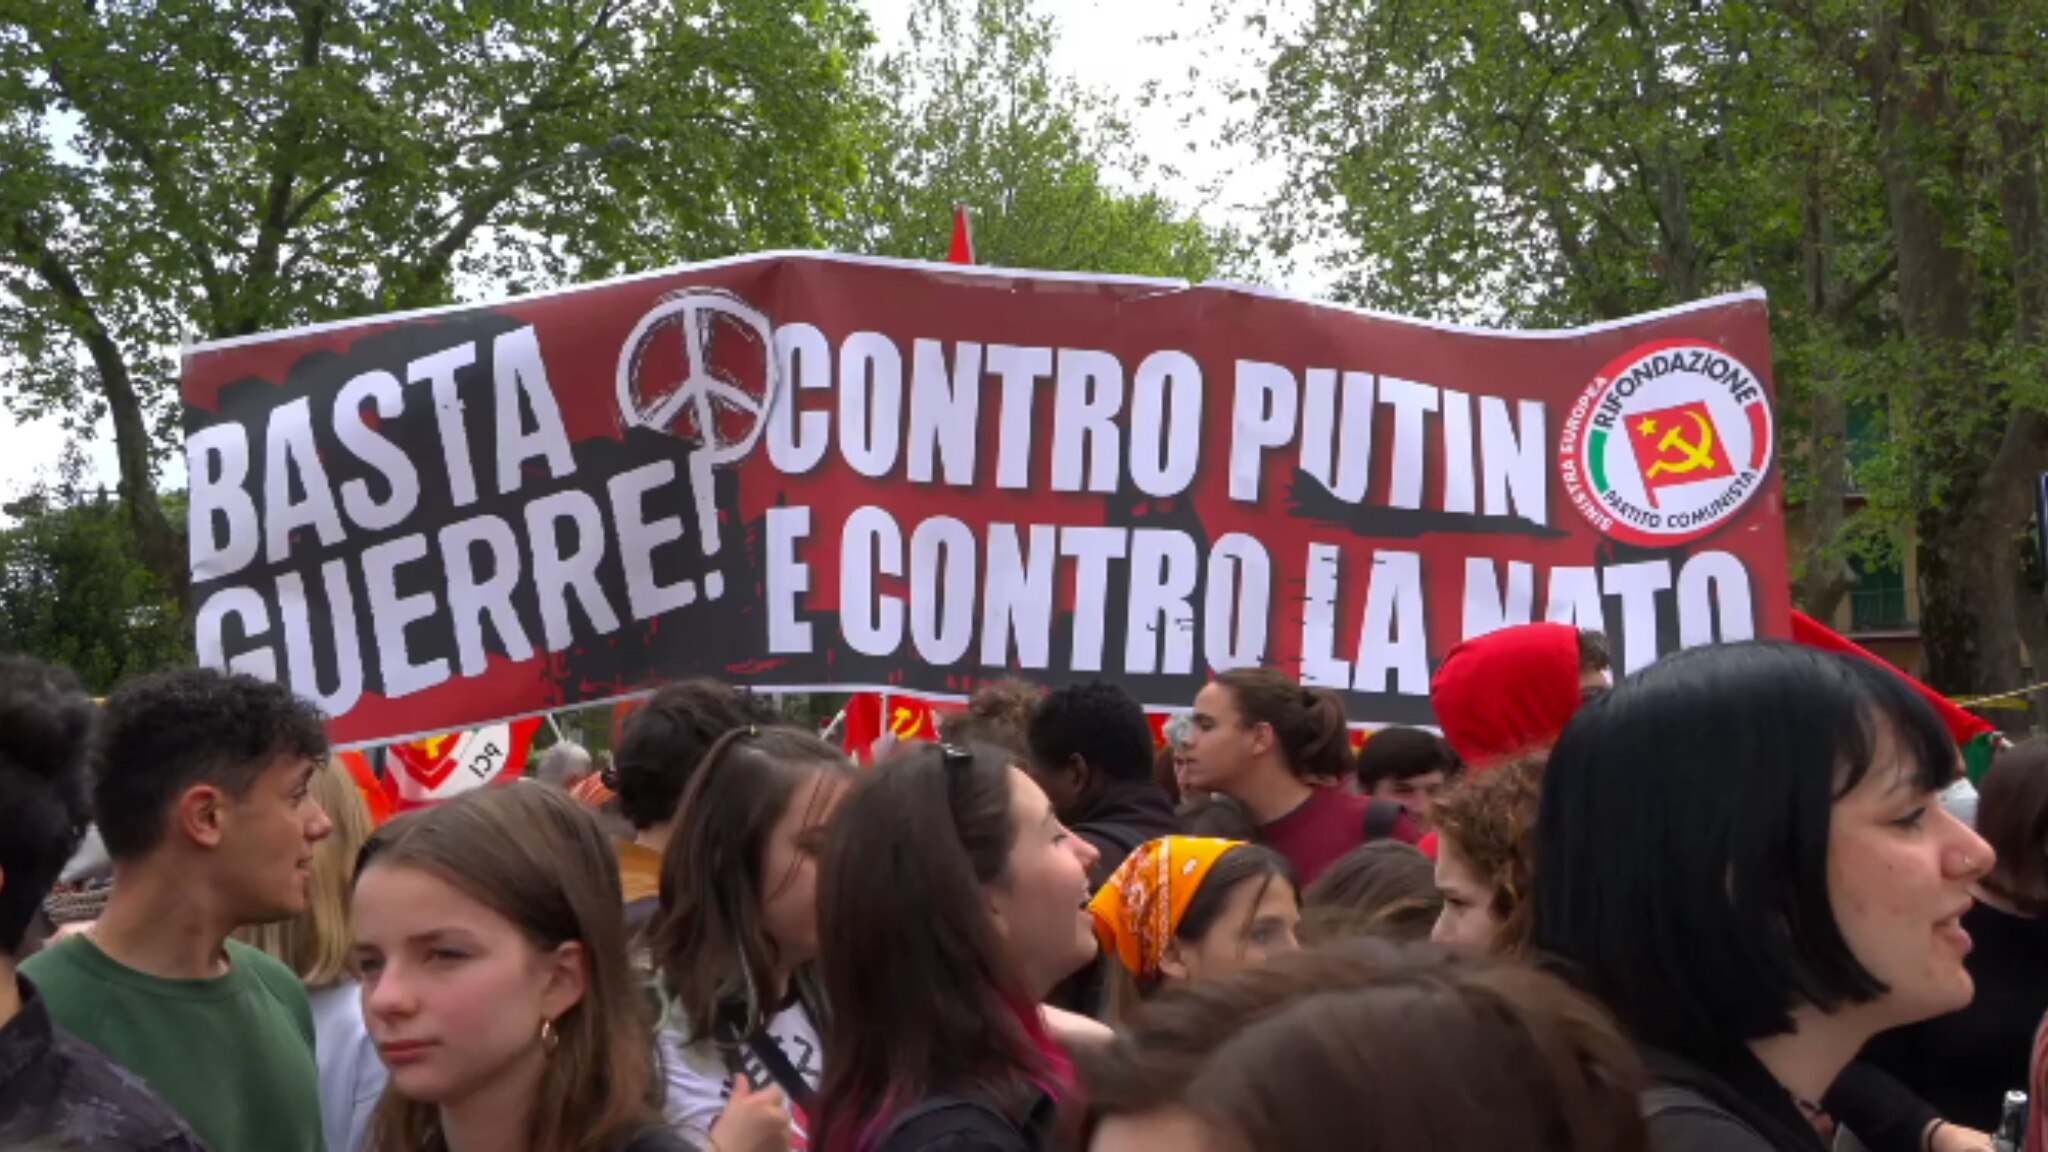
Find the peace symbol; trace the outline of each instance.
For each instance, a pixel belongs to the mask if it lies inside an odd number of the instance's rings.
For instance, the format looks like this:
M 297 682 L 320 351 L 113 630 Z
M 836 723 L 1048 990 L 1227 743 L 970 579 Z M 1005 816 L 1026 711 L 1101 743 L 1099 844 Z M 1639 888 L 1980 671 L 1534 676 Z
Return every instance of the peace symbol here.
M 638 322 L 624 344 L 616 384 L 621 414 L 627 424 L 667 433 L 686 406 L 710 465 L 724 465 L 746 457 L 759 441 L 769 411 L 781 391 L 780 366 L 769 319 L 735 295 L 715 288 L 688 289 L 665 297 Z M 681 329 L 686 374 L 680 386 L 649 409 L 641 409 L 633 388 L 655 339 L 667 328 Z M 721 333 L 733 333 L 759 348 L 765 378 L 755 388 L 712 363 L 713 346 Z M 747 434 L 729 443 L 720 441 L 717 418 L 721 409 L 750 416 Z

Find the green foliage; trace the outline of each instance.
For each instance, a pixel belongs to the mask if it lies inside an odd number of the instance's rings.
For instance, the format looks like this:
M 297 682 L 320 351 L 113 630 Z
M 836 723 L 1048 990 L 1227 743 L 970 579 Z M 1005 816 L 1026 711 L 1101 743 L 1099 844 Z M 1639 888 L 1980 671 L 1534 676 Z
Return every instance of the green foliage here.
M 498 292 L 767 247 L 815 244 L 860 165 L 850 128 L 852 70 L 869 37 L 854 0 L 145 0 L 0 0 L 0 384 L 17 414 L 111 415 L 121 456 L 122 492 L 158 572 L 182 584 L 182 549 L 155 503 L 153 461 L 174 443 L 175 348 L 181 342 L 446 302 L 478 284 Z
M 14 525 L 0 532 L 0 650 L 24 653 L 74 669 L 92 691 L 102 694 L 127 677 L 192 661 L 191 644 L 175 599 L 141 560 L 128 520 L 103 490 L 89 492 L 83 485 L 83 458 L 72 448 L 56 482 L 41 484 L 6 509 Z
M 1135 146 L 1129 128 L 1105 102 L 1052 73 L 1048 63 L 1053 27 L 1024 0 L 925 0 L 916 16 L 907 53 L 873 61 L 869 69 L 864 180 L 852 193 L 846 222 L 832 234 L 837 246 L 853 252 L 938 260 L 947 253 L 956 203 L 971 208 L 978 263 L 1008 267 L 1153 275 L 1200 281 L 1234 265 L 1235 238 L 1210 229 L 1146 186 L 1157 177 Z

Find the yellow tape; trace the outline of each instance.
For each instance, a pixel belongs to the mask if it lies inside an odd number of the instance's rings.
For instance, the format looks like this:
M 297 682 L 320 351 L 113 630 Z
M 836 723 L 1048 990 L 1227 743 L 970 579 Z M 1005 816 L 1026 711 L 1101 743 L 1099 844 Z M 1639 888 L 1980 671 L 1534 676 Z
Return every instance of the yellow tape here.
M 1951 702 L 1960 707 L 1969 708 L 1985 707 L 1997 709 L 2001 708 L 2015 710 L 2025 709 L 2028 705 L 2020 699 L 2048 689 L 2048 680 L 2009 692 L 1970 698 L 1951 698 Z M 2008 701 L 2012 703 L 2000 703 Z

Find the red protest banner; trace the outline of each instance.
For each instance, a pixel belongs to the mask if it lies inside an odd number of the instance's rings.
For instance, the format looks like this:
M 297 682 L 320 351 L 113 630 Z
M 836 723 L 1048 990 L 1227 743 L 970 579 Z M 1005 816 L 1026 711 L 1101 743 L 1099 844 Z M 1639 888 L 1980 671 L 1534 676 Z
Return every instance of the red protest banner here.
M 1261 662 L 1343 692 L 1353 722 L 1427 724 L 1431 664 L 1461 638 L 1536 618 L 1607 630 L 1625 671 L 1681 646 L 1788 632 L 1788 605 L 1765 302 L 1753 293 L 1572 332 L 1486 332 L 1408 321 L 1234 287 L 804 255 L 769 255 L 705 264 L 508 301 L 219 342 L 188 350 L 183 372 L 198 652 L 205 662 L 284 680 L 328 709 L 343 743 L 401 737 L 620 697 L 670 679 L 704 674 L 769 690 L 863 689 L 957 698 L 990 677 L 1113 678 L 1153 708 L 1183 708 L 1213 670 Z M 1679 419 L 1676 436 L 1638 432 L 1637 416 Z

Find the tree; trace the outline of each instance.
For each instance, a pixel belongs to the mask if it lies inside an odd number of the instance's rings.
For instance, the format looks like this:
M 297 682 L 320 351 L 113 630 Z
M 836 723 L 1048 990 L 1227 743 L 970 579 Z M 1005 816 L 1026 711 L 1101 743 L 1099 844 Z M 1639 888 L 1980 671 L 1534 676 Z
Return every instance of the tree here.
M 153 465 L 171 438 L 175 343 L 453 300 L 467 281 L 518 290 L 628 267 L 813 241 L 858 167 L 847 124 L 851 67 L 867 36 L 854 0 L 487 0 L 458 4 L 427 0 L 0 0 L 0 351 L 0 377 L 18 414 L 104 412 L 111 417 L 120 464 L 120 498 L 148 566 L 177 589 L 186 583 L 184 542 L 156 494 Z
M 1852 582 L 1846 556 L 1917 541 L 1927 673 L 1940 688 L 1959 693 L 1996 691 L 2018 683 L 2020 576 L 2016 543 L 2029 517 L 2026 476 L 2048 466 L 2042 433 L 2038 309 L 2048 299 L 2038 174 L 2048 82 L 2040 0 L 1730 0 L 1681 4 L 1662 0 L 1461 0 L 1438 4 L 1320 4 L 1305 31 L 1283 39 L 1254 126 L 1307 177 L 1274 213 L 1283 241 L 1312 235 L 1338 242 L 1346 294 L 1387 307 L 1533 324 L 1620 315 L 1756 282 L 1771 293 L 1791 495 L 1807 504 L 1818 539 L 1796 589 L 1808 609 L 1828 614 Z M 1845 454 L 1850 409 L 1875 412 L 1887 434 L 1875 457 L 1852 468 Z M 1844 519 L 1841 499 L 1851 478 L 1873 498 L 1867 515 Z
M 977 259 L 1006 267 L 1155 275 L 1200 281 L 1233 261 L 1234 238 L 1208 227 L 1145 184 L 1156 175 L 1132 141 L 1128 127 L 1104 101 L 1051 72 L 1052 25 L 1025 0 L 925 0 L 915 14 L 908 51 L 873 61 L 868 70 L 864 178 L 851 195 L 847 217 L 832 237 L 845 250 L 935 260 L 946 252 L 956 203 L 973 210 Z M 1119 177 L 1139 190 L 1116 188 Z
M 176 597 L 144 562 L 130 520 L 103 490 L 87 489 L 85 459 L 74 444 L 66 451 L 55 482 L 40 484 L 6 509 L 16 524 L 0 533 L 0 650 L 23 652 L 73 669 L 92 691 L 103 693 L 130 676 L 192 661 L 191 644 Z M 173 498 L 166 504 L 179 511 L 183 499 Z

